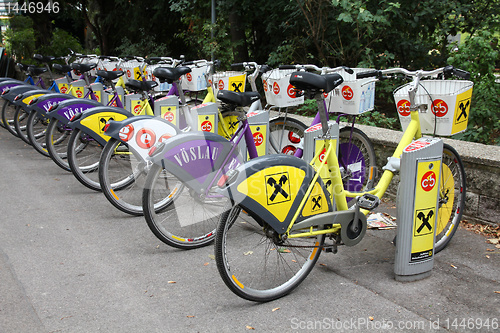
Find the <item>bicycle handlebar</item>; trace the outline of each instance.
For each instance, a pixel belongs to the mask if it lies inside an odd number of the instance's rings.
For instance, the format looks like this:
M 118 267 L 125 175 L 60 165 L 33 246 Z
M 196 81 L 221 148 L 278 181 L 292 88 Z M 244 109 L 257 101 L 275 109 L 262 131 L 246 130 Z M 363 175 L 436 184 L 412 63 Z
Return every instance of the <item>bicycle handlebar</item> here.
M 403 74 L 407 76 L 418 77 L 420 78 L 425 77 L 434 76 L 440 74 L 444 74 L 446 78 L 452 75 L 466 79 L 470 79 L 470 73 L 464 70 L 459 69 L 454 67 L 450 65 L 448 66 L 429 71 L 420 70 L 414 71 L 410 71 L 406 69 L 402 68 L 393 68 L 381 70 L 372 70 L 364 72 L 357 73 L 356 78 L 358 79 L 372 77 L 382 78 L 383 75 L 392 74 Z
M 322 73 L 320 74 L 325 74 L 337 72 L 341 70 L 345 70 L 348 74 L 352 74 L 355 72 L 349 67 L 345 66 L 341 66 L 333 68 L 327 67 L 321 67 L 321 68 L 315 65 L 309 64 L 301 65 L 303 64 L 298 64 L 296 65 L 282 65 L 277 68 L 282 69 L 291 69 L 301 71 L 314 71 Z

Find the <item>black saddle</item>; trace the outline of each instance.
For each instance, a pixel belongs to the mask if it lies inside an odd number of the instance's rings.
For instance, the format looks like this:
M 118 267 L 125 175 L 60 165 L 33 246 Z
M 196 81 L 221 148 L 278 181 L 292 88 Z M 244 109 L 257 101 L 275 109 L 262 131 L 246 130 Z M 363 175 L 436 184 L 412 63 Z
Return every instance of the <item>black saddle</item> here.
M 237 92 L 226 90 L 220 90 L 217 94 L 217 99 L 218 99 L 225 103 L 243 107 L 251 105 L 255 101 L 260 99 L 260 96 L 258 92 Z
M 76 63 L 72 63 L 71 66 L 72 69 L 77 71 L 81 73 L 84 73 L 89 71 L 93 69 L 98 65 L 96 64 L 86 64 Z
M 161 81 L 159 82 L 165 82 L 165 81 L 171 84 L 171 83 L 178 80 L 181 76 L 191 72 L 191 68 L 183 66 L 183 67 L 170 68 L 164 67 L 159 67 L 155 69 L 154 68 L 153 75 L 156 77 Z
M 33 59 L 34 59 L 40 62 L 44 63 L 48 63 L 53 61 L 57 58 L 53 56 L 44 56 L 40 54 L 34 54 Z
M 158 84 L 157 82 L 153 81 L 141 81 L 133 79 L 129 79 L 125 85 L 127 87 L 137 91 L 148 91 L 157 86 Z
M 331 91 L 343 82 L 343 79 L 341 75 L 336 73 L 323 75 L 307 72 L 292 72 L 289 83 L 298 89 L 303 90 L 322 90 L 326 93 Z
M 54 70 L 55 70 L 62 73 L 66 73 L 72 70 L 71 66 L 69 65 L 53 64 L 52 66 Z
M 29 74 L 29 75 L 34 76 L 38 76 L 43 73 L 47 71 L 47 68 L 45 67 L 41 67 L 29 66 L 27 70 Z
M 96 71 L 96 73 L 99 77 L 100 76 L 106 80 L 112 81 L 113 80 L 123 75 L 125 73 L 122 71 L 111 71 L 100 70 Z
M 26 72 L 27 72 L 29 67 L 33 65 L 21 64 L 23 63 L 17 63 L 17 65 L 21 71 Z

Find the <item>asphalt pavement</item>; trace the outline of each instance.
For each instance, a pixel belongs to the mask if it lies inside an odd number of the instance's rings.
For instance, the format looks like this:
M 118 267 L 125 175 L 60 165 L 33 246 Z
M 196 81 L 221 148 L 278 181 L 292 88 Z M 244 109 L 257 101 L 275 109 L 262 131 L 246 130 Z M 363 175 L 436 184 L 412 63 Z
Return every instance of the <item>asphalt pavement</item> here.
M 288 296 L 272 302 L 261 304 L 240 299 L 224 285 L 216 269 L 213 246 L 187 251 L 172 248 L 162 243 L 151 233 L 143 217 L 132 217 L 120 212 L 108 203 L 102 194 L 85 188 L 73 176 L 0 127 L 0 332 L 286 332 L 317 331 L 348 332 L 494 332 L 500 329 L 500 249 L 486 242 L 484 237 L 460 228 L 449 246 L 436 255 L 431 277 L 413 282 L 397 282 L 394 277 L 394 230 L 369 230 L 361 243 L 353 247 L 340 247 L 337 254 L 323 253 L 314 269 L 304 282 Z M 379 209 L 395 214 L 390 201 Z

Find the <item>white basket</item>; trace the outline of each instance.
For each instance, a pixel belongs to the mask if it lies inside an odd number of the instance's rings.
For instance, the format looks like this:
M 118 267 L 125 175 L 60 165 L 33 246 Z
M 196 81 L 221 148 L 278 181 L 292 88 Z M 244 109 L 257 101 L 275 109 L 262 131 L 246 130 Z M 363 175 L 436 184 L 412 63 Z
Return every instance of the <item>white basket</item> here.
M 188 66 L 191 68 L 191 72 L 186 74 L 181 77 L 181 86 L 183 90 L 194 91 L 201 91 L 206 89 L 207 85 L 205 75 L 208 65 L 199 67 L 197 66 Z
M 465 80 L 422 80 L 418 88 L 415 100 L 416 105 L 424 105 L 424 110 L 420 109 L 420 120 L 422 133 L 449 136 L 466 130 L 468 121 L 468 117 L 470 110 L 473 82 Z M 399 117 L 403 130 L 406 129 L 411 119 L 410 112 L 410 104 L 408 95 L 409 83 L 398 88 L 394 92 L 394 97 Z
M 274 69 L 263 74 L 262 77 L 263 85 L 267 104 L 278 107 L 287 107 L 300 105 L 304 103 L 304 96 L 297 97 L 293 86 L 289 82 L 291 74 L 297 70 L 291 69 Z
M 350 74 L 343 70 L 338 73 L 343 77 L 344 82 L 333 90 L 326 96 L 325 101 L 329 112 L 335 112 L 355 115 L 374 110 L 375 86 L 376 79 L 370 78 L 360 79 L 356 79 L 356 74 L 362 72 L 368 71 L 370 69 L 362 68 L 353 68 L 354 73 Z
M 218 72 L 213 75 L 213 81 L 212 85 L 214 90 L 215 97 L 219 90 L 228 90 L 240 92 L 244 92 L 246 83 L 246 73 L 237 71 L 228 71 L 224 72 Z
M 166 64 L 153 64 L 155 65 L 150 65 L 146 66 L 145 70 L 145 74 L 146 80 L 150 81 L 154 81 L 158 83 L 159 84 L 155 87 L 153 89 L 158 92 L 168 92 L 172 86 L 173 85 L 166 82 L 161 83 L 160 80 L 153 75 L 153 72 L 156 68 L 161 67 L 172 67 L 172 65 Z
M 140 81 L 140 67 L 142 63 L 136 60 L 131 60 L 122 63 L 119 69 L 120 70 L 125 72 L 126 73 L 122 76 L 125 82 L 125 83 L 130 79 L 139 79 Z

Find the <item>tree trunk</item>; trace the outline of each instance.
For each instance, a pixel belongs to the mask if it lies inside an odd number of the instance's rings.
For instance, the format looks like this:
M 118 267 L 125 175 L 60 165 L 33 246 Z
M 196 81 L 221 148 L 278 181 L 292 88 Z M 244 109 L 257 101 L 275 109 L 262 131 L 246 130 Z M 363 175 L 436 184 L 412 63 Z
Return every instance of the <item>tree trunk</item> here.
M 244 26 L 242 26 L 242 21 L 240 16 L 233 7 L 228 19 L 230 27 L 231 40 L 233 47 L 233 54 L 235 63 L 241 62 L 248 61 L 249 55 L 247 46 Z

